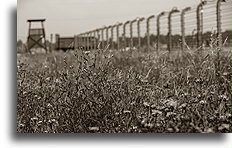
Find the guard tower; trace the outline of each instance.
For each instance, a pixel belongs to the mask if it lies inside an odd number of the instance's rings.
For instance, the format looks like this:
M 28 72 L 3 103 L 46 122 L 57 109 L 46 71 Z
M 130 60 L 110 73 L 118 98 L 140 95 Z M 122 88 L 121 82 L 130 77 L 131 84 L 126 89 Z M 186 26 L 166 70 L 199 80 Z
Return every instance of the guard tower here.
M 30 53 L 31 51 L 31 49 L 34 48 L 41 48 L 45 49 L 46 53 L 47 51 L 46 42 L 45 31 L 43 21 L 44 23 L 45 19 L 31 19 L 26 21 L 29 23 L 29 29 L 27 41 L 28 49 Z M 41 28 L 33 28 L 31 27 L 31 23 L 41 23 Z

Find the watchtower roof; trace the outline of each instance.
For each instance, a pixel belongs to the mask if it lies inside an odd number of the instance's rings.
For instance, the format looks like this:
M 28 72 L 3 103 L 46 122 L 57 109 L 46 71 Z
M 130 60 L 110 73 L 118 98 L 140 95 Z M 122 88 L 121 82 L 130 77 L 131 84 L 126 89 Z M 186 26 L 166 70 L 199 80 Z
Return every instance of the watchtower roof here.
M 43 22 L 47 19 L 30 19 L 28 20 L 26 21 L 28 22 Z

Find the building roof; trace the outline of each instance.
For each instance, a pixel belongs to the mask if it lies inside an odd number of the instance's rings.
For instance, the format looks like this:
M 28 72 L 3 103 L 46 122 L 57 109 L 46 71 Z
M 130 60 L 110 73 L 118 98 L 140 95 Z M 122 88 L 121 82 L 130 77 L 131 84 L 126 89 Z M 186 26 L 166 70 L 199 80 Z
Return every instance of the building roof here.
M 28 22 L 43 22 L 47 19 L 30 19 L 28 20 L 26 21 Z

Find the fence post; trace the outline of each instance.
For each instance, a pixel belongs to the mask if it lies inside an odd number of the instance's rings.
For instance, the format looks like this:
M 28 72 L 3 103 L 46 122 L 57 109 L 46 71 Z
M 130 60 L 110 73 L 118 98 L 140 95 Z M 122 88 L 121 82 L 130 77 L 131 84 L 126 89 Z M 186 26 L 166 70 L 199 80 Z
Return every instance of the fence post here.
M 217 13 L 216 11 L 217 19 L 217 29 L 218 43 L 219 48 L 221 49 L 223 45 L 222 44 L 222 35 L 221 30 L 222 32 L 221 25 L 221 11 L 220 6 L 221 8 L 221 2 L 226 2 L 226 0 L 217 0 Z
M 86 35 L 86 47 L 85 45 L 86 49 L 87 51 L 89 47 L 87 46 L 89 46 L 88 33 L 87 31 L 85 37 Z
M 80 46 L 81 48 L 81 34 L 79 34 L 78 37 L 78 50 Z
M 93 49 L 96 49 L 96 30 L 94 30 L 92 31 L 93 35 Z
M 202 40 L 203 26 L 203 10 L 202 12 L 203 8 L 203 5 L 207 4 L 206 3 L 206 1 L 202 1 L 197 7 L 197 13 L 196 11 L 197 15 L 197 47 L 198 49 L 201 45 L 202 47 Z
M 99 33 L 100 29 L 96 29 L 97 37 L 97 44 L 96 48 L 97 50 L 100 42 L 100 34 Z
M 90 49 L 92 50 L 94 47 L 94 43 L 93 39 L 94 35 L 93 36 L 94 32 L 95 31 L 90 31 L 89 34 L 89 41 Z
M 183 51 L 186 43 L 185 40 L 185 22 L 184 18 L 185 20 L 184 16 L 186 12 L 191 10 L 191 7 L 186 7 L 188 8 L 183 9 L 181 13 L 181 28 L 182 40 L 181 49 L 183 53 Z
M 107 45 L 106 46 L 110 45 L 109 44 L 109 30 L 111 27 L 112 26 L 108 26 L 107 28 L 106 26 L 106 43 Z
M 104 47 L 104 29 L 106 28 L 101 28 L 101 44 L 102 50 Z
M 75 51 L 78 47 L 78 35 L 74 35 L 74 49 Z
M 179 12 L 179 10 L 176 10 L 178 9 L 174 7 L 169 13 L 168 18 L 168 51 L 170 52 L 171 51 L 172 39 L 172 27 L 171 18 L 172 14 Z
M 87 34 L 83 33 L 83 49 L 87 48 L 86 47 L 86 35 Z
M 126 21 L 123 25 L 123 48 L 126 48 L 127 44 L 126 39 L 126 25 L 130 23 L 130 21 Z
M 91 49 L 90 48 L 90 38 L 89 35 L 90 37 L 90 32 L 87 32 L 87 50 Z
M 120 47 L 120 43 L 119 32 L 119 28 L 122 24 L 123 23 L 118 23 L 116 26 L 117 40 L 117 48 L 119 51 Z
M 154 18 L 156 16 L 153 15 L 147 18 L 147 27 L 146 25 L 147 31 L 147 51 L 150 50 L 150 20 Z
M 114 39 L 113 41 L 114 37 L 114 27 L 116 27 L 116 25 L 113 25 L 111 28 L 111 47 L 112 51 L 114 48 Z
M 139 20 L 138 18 L 137 25 L 138 41 L 138 48 L 140 51 L 141 47 L 141 41 L 140 28 L 140 23 L 144 20 L 146 19 L 144 18 L 140 18 Z
M 160 36 L 160 18 L 165 15 L 165 12 L 161 12 L 157 17 L 157 42 L 156 46 L 157 50 L 156 48 L 157 52 L 157 55 L 159 55 L 159 50 L 160 46 L 159 48 Z
M 134 24 L 137 20 L 136 18 L 134 21 L 133 19 L 130 23 L 130 49 L 134 48 L 133 47 L 133 22 Z
M 83 51 L 84 41 L 84 34 L 82 32 L 80 36 L 81 36 L 80 42 L 81 40 L 81 48 Z

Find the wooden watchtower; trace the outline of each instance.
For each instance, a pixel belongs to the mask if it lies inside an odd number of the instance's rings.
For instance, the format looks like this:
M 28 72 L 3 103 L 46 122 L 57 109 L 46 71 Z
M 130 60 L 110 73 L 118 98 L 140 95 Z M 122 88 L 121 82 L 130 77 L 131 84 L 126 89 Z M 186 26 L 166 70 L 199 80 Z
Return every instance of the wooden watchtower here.
M 45 19 L 31 19 L 26 21 L 29 23 L 29 29 L 27 41 L 28 49 L 30 53 L 31 51 L 31 49 L 34 48 L 42 48 L 46 50 L 47 53 L 46 41 L 45 32 L 43 21 L 44 23 Z M 31 27 L 31 23 L 41 23 L 41 28 L 33 28 Z

